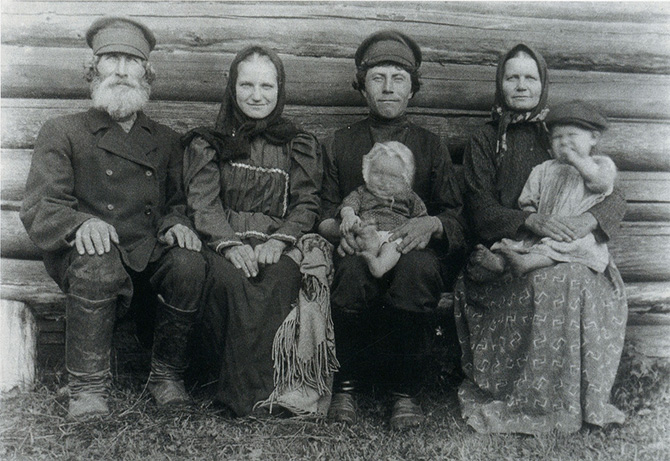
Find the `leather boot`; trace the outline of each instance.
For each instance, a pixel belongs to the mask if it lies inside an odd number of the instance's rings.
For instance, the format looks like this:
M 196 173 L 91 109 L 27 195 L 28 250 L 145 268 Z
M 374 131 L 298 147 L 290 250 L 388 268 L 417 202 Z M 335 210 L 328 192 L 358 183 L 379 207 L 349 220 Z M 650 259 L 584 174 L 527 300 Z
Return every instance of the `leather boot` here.
M 352 380 L 336 382 L 328 414 L 329 421 L 344 423 L 346 425 L 352 425 L 356 423 L 357 419 L 357 408 L 354 395 L 356 388 L 356 383 Z
M 196 311 L 184 311 L 168 304 L 159 296 L 151 364 L 151 370 L 148 383 L 149 390 L 159 406 L 167 406 L 178 405 L 190 402 L 190 399 L 185 389 L 183 375 L 188 365 L 188 341 L 195 319 Z
M 390 425 L 393 430 L 402 431 L 420 426 L 425 420 L 425 416 L 417 399 L 405 394 L 400 394 L 394 393 L 394 402 L 392 410 L 392 414 L 390 420 Z
M 69 294 L 66 303 L 66 368 L 68 372 L 70 397 L 68 411 L 68 419 L 81 419 L 110 413 L 107 402 L 111 380 L 110 357 L 116 308 L 116 298 L 96 301 Z

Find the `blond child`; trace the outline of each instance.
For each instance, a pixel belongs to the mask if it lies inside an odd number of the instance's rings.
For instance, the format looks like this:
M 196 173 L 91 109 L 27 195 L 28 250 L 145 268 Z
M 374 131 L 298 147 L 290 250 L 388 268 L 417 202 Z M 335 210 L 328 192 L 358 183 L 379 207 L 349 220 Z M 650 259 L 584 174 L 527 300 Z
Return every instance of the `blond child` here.
M 357 254 L 364 258 L 373 276 L 377 278 L 381 277 L 395 266 L 401 255 L 396 246 L 400 240 L 389 241 L 394 229 L 404 224 L 411 218 L 427 216 L 427 209 L 420 197 L 411 189 L 415 170 L 414 157 L 410 149 L 400 142 L 389 141 L 381 143 L 375 143 L 370 152 L 363 157 L 362 171 L 365 184 L 350 193 L 343 201 L 339 208 L 340 221 L 339 232 L 346 237 L 352 237 L 358 247 Z M 334 219 L 323 221 L 322 226 L 332 227 L 337 223 Z
M 612 193 L 616 174 L 615 164 L 609 157 L 593 154 L 603 131 L 607 128 L 607 119 L 593 107 L 581 101 L 573 101 L 556 107 L 547 117 L 545 121 L 550 131 L 552 159 L 544 162 L 533 169 L 518 200 L 519 207 L 525 211 L 549 215 L 568 216 L 580 215 Z M 509 271 L 516 275 L 523 275 L 536 269 L 553 265 L 559 262 L 577 262 L 583 264 L 597 272 L 603 272 L 608 265 L 609 255 L 606 244 L 596 241 L 594 234 L 590 233 L 584 237 L 565 242 L 546 237 L 542 238 L 529 234 L 520 240 L 504 239 L 493 244 L 490 250 L 478 244 L 468 266 L 468 274 L 473 279 L 483 281 L 494 278 Z

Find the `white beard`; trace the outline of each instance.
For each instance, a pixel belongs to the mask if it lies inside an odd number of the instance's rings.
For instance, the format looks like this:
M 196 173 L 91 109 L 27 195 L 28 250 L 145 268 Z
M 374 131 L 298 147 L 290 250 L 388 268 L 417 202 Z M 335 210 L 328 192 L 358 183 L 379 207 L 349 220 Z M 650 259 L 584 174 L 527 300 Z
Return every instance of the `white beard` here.
M 99 75 L 92 80 L 90 84 L 93 107 L 107 112 L 113 119 L 117 121 L 125 119 L 141 110 L 149 99 L 151 87 L 149 83 L 144 79 L 138 80 L 129 77 L 125 79 L 120 79 L 113 74 L 103 80 Z

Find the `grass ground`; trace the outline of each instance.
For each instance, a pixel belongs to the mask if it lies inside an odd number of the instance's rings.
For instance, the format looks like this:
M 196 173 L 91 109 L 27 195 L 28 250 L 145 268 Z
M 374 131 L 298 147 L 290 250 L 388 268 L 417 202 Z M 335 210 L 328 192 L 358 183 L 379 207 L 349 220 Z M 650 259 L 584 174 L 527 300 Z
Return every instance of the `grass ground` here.
M 670 459 L 670 362 L 636 358 L 627 350 L 619 372 L 619 377 L 613 393 L 613 401 L 626 412 L 628 419 L 624 425 L 605 428 L 586 427 L 572 435 L 554 433 L 537 436 L 511 435 L 479 435 L 466 426 L 460 417 L 453 374 L 447 374 L 429 384 L 421 399 L 428 417 L 425 425 L 419 429 L 402 433 L 394 432 L 388 427 L 389 405 L 385 397 L 370 390 L 359 399 L 361 413 L 359 422 L 351 428 L 319 421 L 265 417 L 231 418 L 227 412 L 212 405 L 207 393 L 198 388 L 192 388 L 196 403 L 188 409 L 167 411 L 158 409 L 148 396 L 138 373 L 118 373 L 111 399 L 112 412 L 110 416 L 86 422 L 70 422 L 65 419 L 67 397 L 56 374 L 33 391 L 0 400 L 0 459 L 18 459 L 125 460 L 154 459 L 348 460 L 663 460 Z

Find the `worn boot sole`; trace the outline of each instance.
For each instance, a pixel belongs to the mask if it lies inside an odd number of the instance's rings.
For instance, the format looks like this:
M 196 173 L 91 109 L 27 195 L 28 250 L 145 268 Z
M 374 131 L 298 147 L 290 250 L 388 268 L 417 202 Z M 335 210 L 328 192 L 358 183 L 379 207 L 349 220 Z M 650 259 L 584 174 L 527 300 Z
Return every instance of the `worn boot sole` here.
M 101 395 L 90 393 L 82 393 L 70 398 L 67 418 L 71 420 L 79 420 L 109 415 L 109 409 L 107 399 Z
M 331 403 L 328 414 L 328 419 L 333 422 L 343 423 L 349 425 L 355 424 L 357 420 L 357 414 L 355 402 L 353 396 L 349 393 L 344 392 L 334 394 Z
M 155 383 L 149 382 L 148 387 L 149 390 L 159 407 L 176 406 L 190 404 L 191 400 L 184 387 L 183 381 L 171 380 L 166 380 Z
M 395 402 L 390 421 L 390 425 L 393 430 L 400 431 L 418 427 L 425 421 L 425 416 L 420 406 L 411 399 L 409 398 L 400 398 Z

